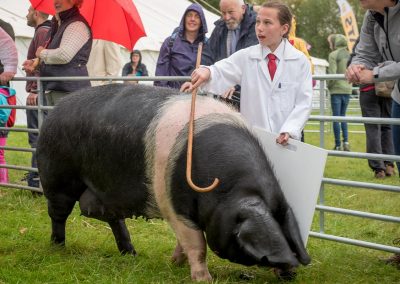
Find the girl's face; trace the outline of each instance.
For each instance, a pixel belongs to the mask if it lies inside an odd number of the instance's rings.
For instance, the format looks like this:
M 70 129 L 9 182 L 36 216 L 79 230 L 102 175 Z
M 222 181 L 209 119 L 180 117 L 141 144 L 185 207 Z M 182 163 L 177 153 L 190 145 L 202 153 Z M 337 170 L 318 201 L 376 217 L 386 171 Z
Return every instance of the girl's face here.
M 256 28 L 256 34 L 260 44 L 265 47 L 268 47 L 271 51 L 275 51 L 275 50 L 279 45 L 282 40 L 283 36 L 288 32 L 289 28 L 289 24 L 281 25 L 278 16 L 278 10 L 273 8 L 268 8 L 262 7 L 259 11 L 257 16 L 255 30 Z
M 138 63 L 140 59 L 140 55 L 135 53 L 136 54 L 133 54 L 131 58 L 133 63 Z
M 194 32 L 200 31 L 201 21 L 199 14 L 195 11 L 188 11 L 185 16 L 185 31 Z

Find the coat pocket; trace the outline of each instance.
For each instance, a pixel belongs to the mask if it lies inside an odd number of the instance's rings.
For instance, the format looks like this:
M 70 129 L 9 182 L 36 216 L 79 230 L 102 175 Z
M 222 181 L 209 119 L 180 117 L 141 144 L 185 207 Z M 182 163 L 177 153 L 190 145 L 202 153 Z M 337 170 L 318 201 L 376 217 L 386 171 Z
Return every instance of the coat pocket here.
M 285 112 L 290 111 L 294 108 L 295 104 L 295 99 L 297 90 L 299 86 L 299 83 L 293 82 L 279 82 L 275 93 L 279 98 L 280 106 L 280 110 Z

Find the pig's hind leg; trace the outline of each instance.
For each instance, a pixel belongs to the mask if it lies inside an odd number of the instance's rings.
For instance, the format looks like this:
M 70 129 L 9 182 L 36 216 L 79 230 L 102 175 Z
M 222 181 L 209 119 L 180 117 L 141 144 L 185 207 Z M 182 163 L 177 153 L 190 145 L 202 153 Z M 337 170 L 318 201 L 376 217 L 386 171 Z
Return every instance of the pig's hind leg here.
M 45 194 L 48 200 L 48 213 L 51 219 L 52 225 L 51 243 L 63 246 L 65 245 L 65 233 L 66 221 L 68 217 L 71 213 L 77 200 L 80 193 L 85 187 L 85 185 L 76 180 L 71 180 L 66 183 L 44 183 L 43 186 Z

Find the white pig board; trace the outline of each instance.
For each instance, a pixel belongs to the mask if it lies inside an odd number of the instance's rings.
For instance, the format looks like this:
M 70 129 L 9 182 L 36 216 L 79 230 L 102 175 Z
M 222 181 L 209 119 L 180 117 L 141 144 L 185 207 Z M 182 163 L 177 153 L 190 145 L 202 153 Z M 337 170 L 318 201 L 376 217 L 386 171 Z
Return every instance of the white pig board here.
M 326 161 L 328 151 L 290 138 L 288 147 L 276 143 L 277 134 L 270 133 L 263 129 L 255 126 L 253 130 L 258 137 L 262 145 L 267 156 L 271 162 L 275 173 L 286 199 L 293 210 L 297 220 L 304 245 L 306 245 L 314 214 Z

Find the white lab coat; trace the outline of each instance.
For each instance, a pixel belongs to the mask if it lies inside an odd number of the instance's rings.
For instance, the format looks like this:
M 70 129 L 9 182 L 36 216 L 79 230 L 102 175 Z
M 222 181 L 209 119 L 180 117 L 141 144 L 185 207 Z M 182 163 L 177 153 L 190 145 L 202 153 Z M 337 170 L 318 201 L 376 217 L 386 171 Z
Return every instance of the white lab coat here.
M 221 95 L 230 87 L 241 84 L 241 96 L 240 111 L 250 125 L 261 127 L 270 132 L 277 134 L 287 132 L 293 139 L 300 139 L 302 131 L 310 115 L 312 103 L 312 76 L 310 62 L 304 54 L 293 47 L 285 38 L 283 56 L 279 63 L 272 83 L 270 77 L 266 59 L 262 58 L 262 48 L 259 44 L 236 52 L 229 57 L 220 61 L 209 67 L 211 74 L 210 80 L 202 86 L 202 90 L 207 92 Z

